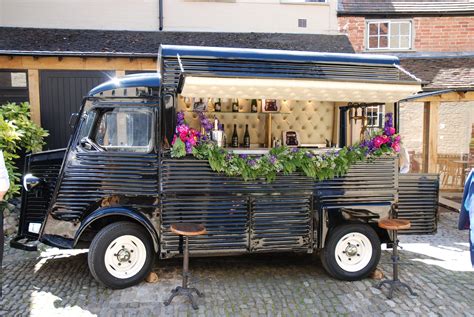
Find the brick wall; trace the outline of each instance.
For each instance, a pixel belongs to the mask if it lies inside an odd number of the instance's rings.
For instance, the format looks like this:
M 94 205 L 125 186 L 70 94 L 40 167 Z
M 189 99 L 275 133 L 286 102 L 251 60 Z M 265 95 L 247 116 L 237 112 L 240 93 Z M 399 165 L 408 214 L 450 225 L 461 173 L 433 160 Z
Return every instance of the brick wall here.
M 474 51 L 474 16 L 448 16 L 444 17 L 417 17 L 413 18 L 414 36 L 414 51 L 439 52 L 453 52 Z M 365 33 L 365 17 L 357 17 L 353 16 L 349 17 L 344 16 L 338 18 L 339 31 L 344 34 L 347 34 L 356 52 L 365 51 L 364 39 Z

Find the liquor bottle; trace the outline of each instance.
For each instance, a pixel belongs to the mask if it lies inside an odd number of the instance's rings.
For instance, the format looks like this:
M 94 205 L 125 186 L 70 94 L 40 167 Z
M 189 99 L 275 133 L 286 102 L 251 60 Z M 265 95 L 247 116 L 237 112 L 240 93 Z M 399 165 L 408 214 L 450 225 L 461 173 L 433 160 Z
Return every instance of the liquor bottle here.
M 251 104 L 251 111 L 252 113 L 256 113 L 258 108 L 257 101 L 256 99 L 252 99 Z
M 239 146 L 238 136 L 237 131 L 237 126 L 238 125 L 234 124 L 234 128 L 231 141 L 231 147 L 235 147 L 235 148 Z
M 217 112 L 221 112 L 221 101 L 219 97 L 216 102 L 214 104 L 214 111 Z
M 225 131 L 225 127 L 223 123 L 222 125 L 223 137 L 223 143 L 225 148 L 227 145 L 227 139 Z
M 247 148 L 251 147 L 250 146 L 250 137 L 248 129 L 248 124 L 246 124 L 246 125 L 243 141 L 243 146 Z
M 239 108 L 238 99 L 236 98 L 234 98 L 232 104 L 232 112 L 239 112 Z

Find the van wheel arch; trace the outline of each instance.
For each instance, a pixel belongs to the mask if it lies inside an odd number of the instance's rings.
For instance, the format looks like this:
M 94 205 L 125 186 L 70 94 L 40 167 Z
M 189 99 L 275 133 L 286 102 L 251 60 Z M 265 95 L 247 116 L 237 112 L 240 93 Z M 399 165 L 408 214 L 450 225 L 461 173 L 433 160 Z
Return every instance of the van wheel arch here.
M 114 208 L 111 210 L 100 209 L 93 212 L 83 220 L 75 235 L 73 247 L 76 247 L 83 242 L 87 240 L 89 244 L 98 232 L 107 226 L 113 223 L 126 221 L 140 225 L 148 234 L 153 243 L 154 251 L 159 254 L 159 237 L 149 220 L 135 212 L 124 208 Z

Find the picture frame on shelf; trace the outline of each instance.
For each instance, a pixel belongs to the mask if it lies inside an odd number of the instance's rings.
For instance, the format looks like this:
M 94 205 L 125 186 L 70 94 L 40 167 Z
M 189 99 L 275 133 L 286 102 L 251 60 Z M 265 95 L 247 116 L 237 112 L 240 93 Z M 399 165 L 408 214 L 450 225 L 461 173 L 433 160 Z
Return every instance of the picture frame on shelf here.
M 276 113 L 280 112 L 281 108 L 281 100 L 273 99 L 262 99 L 262 106 L 261 108 L 263 113 Z
M 194 98 L 193 101 L 193 108 L 192 108 L 194 112 L 204 112 L 208 110 L 208 104 L 207 99 L 201 98 Z
M 287 131 L 283 131 L 282 140 L 283 138 L 283 144 L 289 147 L 296 147 L 300 145 L 300 141 L 298 131 L 288 130 Z

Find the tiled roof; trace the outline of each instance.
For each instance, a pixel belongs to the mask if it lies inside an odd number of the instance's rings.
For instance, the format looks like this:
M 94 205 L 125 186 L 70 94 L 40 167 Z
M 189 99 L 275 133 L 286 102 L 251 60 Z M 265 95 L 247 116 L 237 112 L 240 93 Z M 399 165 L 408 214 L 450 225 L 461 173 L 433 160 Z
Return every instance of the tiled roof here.
M 346 35 L 299 34 L 265 33 L 222 33 L 200 32 L 153 32 L 85 30 L 57 29 L 13 28 L 0 28 L 0 54 L 10 53 L 39 55 L 44 54 L 69 55 L 73 54 L 80 55 L 100 55 L 115 56 L 122 55 L 129 56 L 136 55 L 156 57 L 160 44 L 252 48 L 281 49 L 306 51 L 354 53 L 354 51 Z
M 424 90 L 434 90 L 450 88 L 454 88 L 458 89 L 467 88 L 471 89 L 474 88 L 474 56 L 472 57 L 438 58 L 402 58 L 400 59 L 402 67 L 424 81 L 428 82 L 428 84 L 424 86 Z
M 441 15 L 458 14 L 474 13 L 474 2 L 467 0 L 452 0 L 448 1 L 438 0 L 403 0 L 399 1 L 385 0 L 339 0 L 338 5 L 338 15 L 385 15 L 390 14 L 399 15 L 408 14 L 412 15 L 433 14 Z

